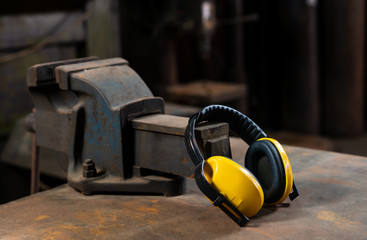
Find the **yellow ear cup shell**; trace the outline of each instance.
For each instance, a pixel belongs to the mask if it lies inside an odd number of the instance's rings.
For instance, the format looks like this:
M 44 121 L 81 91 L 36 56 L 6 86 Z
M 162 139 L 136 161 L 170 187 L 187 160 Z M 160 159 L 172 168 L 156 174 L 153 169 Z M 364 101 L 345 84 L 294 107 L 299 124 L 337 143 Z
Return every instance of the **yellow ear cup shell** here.
M 264 200 L 264 193 L 257 179 L 246 169 L 234 161 L 222 156 L 213 156 L 206 160 L 204 164 L 204 173 L 207 181 L 210 183 L 213 188 L 224 196 L 243 214 L 248 217 L 254 216 L 262 207 Z
M 290 162 L 288 157 L 284 149 L 278 141 L 274 139 L 270 138 L 262 138 L 257 141 L 266 140 L 267 140 L 274 144 L 278 151 L 281 157 L 283 164 L 285 176 L 286 184 L 284 192 L 282 196 L 277 202 L 273 203 L 274 205 L 283 202 L 289 195 L 292 189 L 293 183 L 293 176 Z

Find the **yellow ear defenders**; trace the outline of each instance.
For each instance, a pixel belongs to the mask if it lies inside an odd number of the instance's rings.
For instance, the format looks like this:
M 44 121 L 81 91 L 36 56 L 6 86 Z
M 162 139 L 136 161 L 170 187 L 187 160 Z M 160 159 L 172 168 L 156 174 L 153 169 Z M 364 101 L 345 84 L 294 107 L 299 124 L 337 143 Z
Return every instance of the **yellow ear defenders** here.
M 266 134 L 249 118 L 235 109 L 220 105 L 212 105 L 206 107 L 189 119 L 185 134 L 185 145 L 190 157 L 195 165 L 195 180 L 199 188 L 210 201 L 235 221 L 238 225 L 243 226 L 248 222 L 248 218 L 254 216 L 260 210 L 264 203 L 269 204 L 278 204 L 282 202 L 289 196 L 291 200 L 295 199 L 299 194 L 296 186 L 294 182 L 290 163 L 287 155 L 282 146 L 274 139 L 268 138 Z M 206 160 L 203 157 L 197 145 L 195 138 L 195 128 L 197 124 L 205 121 L 214 122 L 227 122 L 230 129 L 239 135 L 249 146 L 245 159 L 245 168 L 230 159 L 222 156 L 213 156 Z

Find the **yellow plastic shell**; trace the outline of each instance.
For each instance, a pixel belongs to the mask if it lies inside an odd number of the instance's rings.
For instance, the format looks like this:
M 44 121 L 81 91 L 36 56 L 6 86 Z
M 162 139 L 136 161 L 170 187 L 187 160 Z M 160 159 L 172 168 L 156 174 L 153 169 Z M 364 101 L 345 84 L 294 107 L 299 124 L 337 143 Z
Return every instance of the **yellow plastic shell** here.
M 257 179 L 246 169 L 234 161 L 222 156 L 213 156 L 206 160 L 204 164 L 204 173 L 207 180 L 212 186 L 216 190 L 223 195 L 243 214 L 248 217 L 252 217 L 260 210 L 263 205 L 264 199 L 264 193 Z
M 281 158 L 283 162 L 284 170 L 285 172 L 286 184 L 284 192 L 282 196 L 277 202 L 271 204 L 278 204 L 284 201 L 289 195 L 292 189 L 293 185 L 293 178 L 291 166 L 289 159 L 284 149 L 278 141 L 274 139 L 270 138 L 262 138 L 257 141 L 266 140 L 267 140 L 273 143 L 277 149 L 280 154 Z

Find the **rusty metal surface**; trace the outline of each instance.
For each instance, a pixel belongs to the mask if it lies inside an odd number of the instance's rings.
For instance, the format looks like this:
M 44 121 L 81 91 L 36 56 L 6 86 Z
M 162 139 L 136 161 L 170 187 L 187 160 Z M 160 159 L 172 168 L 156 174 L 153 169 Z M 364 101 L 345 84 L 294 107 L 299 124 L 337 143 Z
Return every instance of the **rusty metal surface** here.
M 247 227 L 241 228 L 236 225 L 221 212 L 211 205 L 204 196 L 200 193 L 191 178 L 188 182 L 188 189 L 185 195 L 173 197 L 134 195 L 102 195 L 84 196 L 66 185 L 0 206 L 0 239 L 245 239 L 365 239 L 367 235 L 367 179 L 365 175 L 367 168 L 367 158 L 295 147 L 286 147 L 301 196 L 290 204 L 286 204 L 276 207 L 265 207 L 255 217 L 251 219 Z M 246 146 L 240 141 L 231 139 L 233 156 L 242 158 Z
M 29 69 L 27 77 L 28 88 L 35 104 L 36 145 L 43 149 L 52 149 L 69 160 L 67 178 L 69 184 L 83 193 L 117 191 L 138 192 L 145 191 L 169 194 L 177 194 L 181 191 L 182 179 L 175 176 L 154 178 L 135 176 L 136 169 L 133 168 L 133 147 L 130 142 L 131 132 L 129 125 L 130 120 L 141 115 L 164 112 L 164 104 L 162 99 L 154 97 L 143 81 L 133 70 L 128 67 L 126 60 L 119 58 L 96 60 L 92 58 L 85 58 L 35 65 Z M 83 163 L 86 159 L 90 159 L 95 163 L 96 173 L 93 178 L 83 176 Z M 177 189 L 173 188 L 173 184 L 177 184 Z
M 186 150 L 184 140 L 188 118 L 184 117 L 173 116 L 162 114 L 155 114 L 138 118 L 132 120 L 132 127 L 134 130 L 134 147 L 135 165 L 140 167 L 154 170 L 166 173 L 171 173 L 186 177 L 193 176 L 194 166 Z M 215 124 L 209 124 L 196 128 L 197 136 L 201 137 L 198 142 L 206 157 L 220 154 L 221 155 L 230 156 L 229 139 L 229 129 L 227 123 L 217 123 Z
M 184 146 L 184 132 L 188 119 L 158 114 L 165 112 L 163 99 L 154 96 L 147 86 L 134 70 L 129 67 L 127 61 L 121 58 L 98 60 L 91 58 L 85 58 L 35 65 L 28 70 L 28 88 L 35 104 L 34 122 L 36 137 L 36 145 L 40 149 L 52 149 L 68 160 L 67 180 L 69 185 L 85 194 L 100 192 L 134 192 L 157 193 L 167 195 L 176 195 L 181 193 L 183 188 L 183 176 L 190 176 L 193 170 Z M 137 124 L 132 122 L 136 118 L 148 115 L 148 121 Z M 227 134 L 221 142 L 222 145 L 228 142 L 228 127 Z M 141 126 L 136 132 L 130 125 Z M 45 160 L 40 153 L 41 162 Z M 153 126 L 154 130 L 146 128 Z M 213 131 L 219 127 L 212 127 Z M 211 149 L 215 149 L 214 142 Z
M 51 63 L 46 63 L 38 64 L 34 65 L 27 70 L 27 86 L 29 87 L 33 87 L 43 83 L 41 82 L 50 82 L 54 81 L 55 77 L 55 68 L 59 66 L 71 64 L 74 64 L 82 62 L 94 61 L 98 59 L 99 58 L 93 57 L 89 57 L 87 58 L 83 58 L 67 60 L 56 61 Z
M 150 115 L 139 118 L 132 120 L 132 126 L 135 130 L 139 130 L 155 132 L 168 134 L 173 135 L 184 136 L 186 126 L 189 118 L 176 116 L 159 114 Z

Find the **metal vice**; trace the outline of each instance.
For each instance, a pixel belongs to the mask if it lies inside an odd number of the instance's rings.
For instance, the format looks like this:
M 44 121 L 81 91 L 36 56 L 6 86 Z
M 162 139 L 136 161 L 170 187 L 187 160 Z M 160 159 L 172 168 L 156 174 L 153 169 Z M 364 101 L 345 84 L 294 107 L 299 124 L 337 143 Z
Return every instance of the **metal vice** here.
M 55 151 L 55 158 L 67 159 L 68 163 L 67 180 L 69 185 L 85 194 L 100 192 L 129 192 L 158 193 L 166 195 L 175 195 L 183 193 L 184 185 L 184 177 L 189 177 L 193 175 L 194 166 L 191 162 L 184 146 L 184 133 L 187 123 L 187 118 L 167 115 L 164 114 L 164 102 L 162 98 L 154 97 L 149 89 L 140 77 L 128 65 L 126 60 L 119 58 L 100 60 L 96 58 L 84 58 L 36 65 L 30 68 L 27 75 L 27 85 L 35 106 L 35 110 L 28 118 L 28 124 L 35 133 L 35 145 L 41 150 L 47 148 Z M 230 155 L 228 135 L 228 126 L 224 124 L 214 124 L 197 128 L 206 155 L 220 154 L 226 156 Z M 40 159 L 40 161 L 49 161 L 49 159 Z

